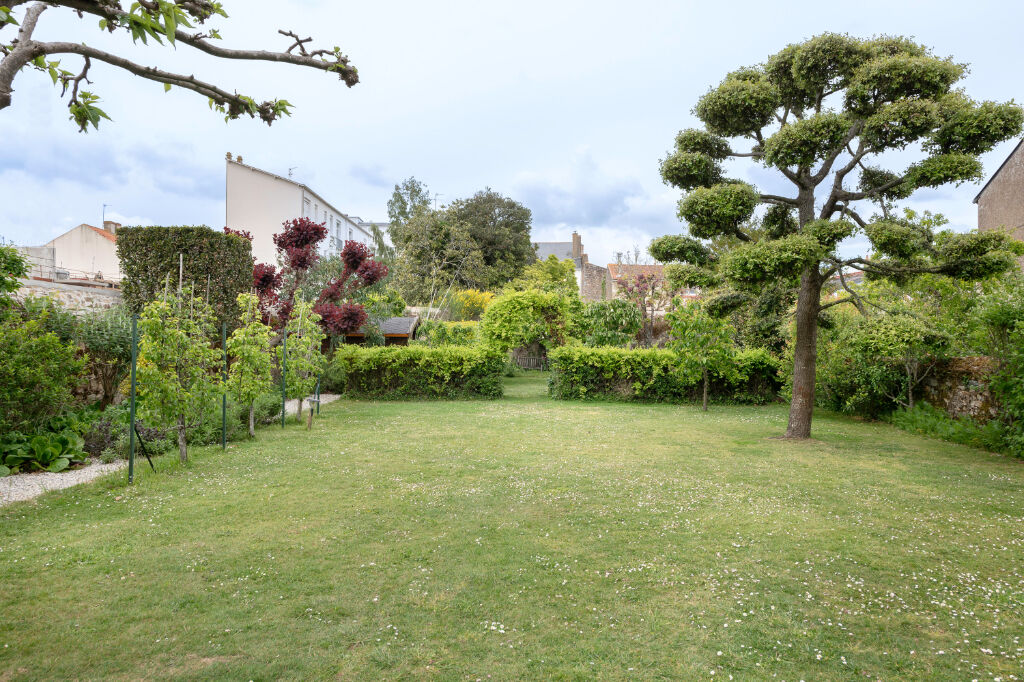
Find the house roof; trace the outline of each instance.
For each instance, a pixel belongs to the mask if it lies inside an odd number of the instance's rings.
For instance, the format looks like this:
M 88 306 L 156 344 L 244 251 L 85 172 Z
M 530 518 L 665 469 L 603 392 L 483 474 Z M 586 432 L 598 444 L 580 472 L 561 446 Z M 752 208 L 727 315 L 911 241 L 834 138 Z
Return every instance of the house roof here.
M 1021 148 L 1024 143 L 1024 138 L 1022 138 L 1010 153 L 986 182 L 971 202 L 976 204 L 989 185 L 1000 173 L 1009 161 Z
M 419 316 L 403 316 L 401 317 L 393 317 L 378 321 L 378 325 L 383 336 L 407 336 L 411 337 L 415 329 L 419 322 Z M 348 334 L 348 336 L 361 336 L 365 335 L 365 326 L 357 332 Z
M 573 258 L 573 243 L 571 242 L 538 242 L 534 243 L 536 250 L 538 260 L 546 260 L 550 255 L 554 255 L 562 260 Z
M 641 274 L 650 275 L 662 275 L 664 265 L 657 264 L 651 265 L 636 265 L 611 263 L 607 266 L 611 277 L 616 280 L 624 278 L 633 277 Z
M 116 243 L 117 239 L 115 234 L 99 228 L 87 224 L 83 224 L 78 227 L 85 227 L 95 232 L 106 239 L 112 242 Z

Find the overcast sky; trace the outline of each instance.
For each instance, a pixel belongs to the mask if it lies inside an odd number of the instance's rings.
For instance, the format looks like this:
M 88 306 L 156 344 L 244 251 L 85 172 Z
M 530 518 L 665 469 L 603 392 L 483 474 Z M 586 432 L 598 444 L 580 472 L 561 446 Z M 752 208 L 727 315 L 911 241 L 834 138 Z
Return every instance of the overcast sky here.
M 195 94 L 132 77 L 98 63 L 92 67 L 92 88 L 113 120 L 86 135 L 77 133 L 46 74 L 25 71 L 16 79 L 13 105 L 0 113 L 0 237 L 19 244 L 41 244 L 81 222 L 99 225 L 105 203 L 108 218 L 127 224 L 224 224 L 224 153 L 242 154 L 245 162 L 305 182 L 343 211 L 372 221 L 386 220 L 386 203 L 396 181 L 415 175 L 446 203 L 488 186 L 521 202 L 533 211 L 534 240 L 565 241 L 578 229 L 592 262 L 609 263 L 615 253 L 682 229 L 674 214 L 679 192 L 662 184 L 657 169 L 678 130 L 696 124 L 690 111 L 698 97 L 730 70 L 760 61 L 787 44 L 828 30 L 862 36 L 883 33 L 908 35 L 972 67 L 964 86 L 973 98 L 1024 101 L 1024 2 L 913 1 L 859 2 L 568 2 L 349 2 L 342 0 L 223 0 L 231 19 L 217 22 L 228 47 L 286 48 L 278 27 L 313 36 L 325 46 L 339 45 L 358 68 L 362 82 L 350 90 L 328 74 L 288 66 L 223 62 L 183 47 L 133 47 L 125 36 L 110 37 L 66 9 L 45 11 L 37 33 L 38 38 L 80 41 L 121 51 L 146 63 L 185 72 L 261 99 L 281 96 L 295 105 L 294 115 L 269 127 L 251 120 L 226 123 Z M 914 206 L 944 213 L 959 230 L 976 227 L 975 184 L 916 194 Z M 744 162 L 729 171 L 773 190 L 765 170 Z M 1013 148 L 1009 141 L 985 157 L 986 178 Z

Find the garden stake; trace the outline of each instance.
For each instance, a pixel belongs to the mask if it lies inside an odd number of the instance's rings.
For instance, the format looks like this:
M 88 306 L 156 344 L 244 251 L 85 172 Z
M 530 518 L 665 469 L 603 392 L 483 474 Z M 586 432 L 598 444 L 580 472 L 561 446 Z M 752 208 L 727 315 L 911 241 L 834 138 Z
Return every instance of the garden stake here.
M 282 342 L 282 369 L 281 373 L 282 407 L 281 424 L 283 429 L 285 427 L 286 411 L 286 363 L 287 359 L 286 348 L 288 331 L 285 330 Z
M 223 373 L 224 391 L 222 398 L 222 450 L 226 450 L 226 398 L 228 375 L 228 358 L 226 344 L 226 321 L 222 323 L 222 348 L 224 355 L 224 369 Z
M 316 386 L 315 392 L 316 400 L 316 414 L 319 415 L 320 411 L 320 379 L 318 379 Z
M 130 382 L 130 414 L 129 418 L 131 427 L 129 431 L 129 456 L 128 479 L 129 484 L 133 484 L 134 471 L 135 437 L 136 385 L 137 345 L 138 347 L 137 324 L 138 316 L 133 314 L 132 321 L 131 375 Z
M 307 431 L 311 430 L 311 428 L 313 420 L 313 406 L 311 403 L 309 410 L 309 415 L 307 425 Z

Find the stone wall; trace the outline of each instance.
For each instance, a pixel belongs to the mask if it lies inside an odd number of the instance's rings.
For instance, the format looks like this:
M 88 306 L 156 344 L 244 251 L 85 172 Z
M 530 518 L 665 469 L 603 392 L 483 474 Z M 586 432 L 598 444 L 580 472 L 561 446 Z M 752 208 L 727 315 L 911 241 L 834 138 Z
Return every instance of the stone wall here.
M 965 416 L 982 423 L 988 422 L 999 415 L 1001 408 L 989 389 L 989 381 L 996 368 L 995 362 L 991 358 L 983 357 L 965 357 L 947 360 L 935 367 L 923 383 L 920 394 L 923 399 L 935 407 L 942 409 L 954 418 Z
M 21 299 L 30 296 L 38 297 L 45 296 L 54 297 L 65 307 L 72 312 L 82 313 L 110 308 L 121 303 L 122 299 L 120 290 L 111 288 L 102 288 L 36 280 L 21 280 L 22 287 L 15 292 L 14 297 Z
M 611 278 L 608 269 L 585 261 L 582 265 L 580 297 L 586 301 L 594 301 L 607 300 L 613 298 L 613 290 Z

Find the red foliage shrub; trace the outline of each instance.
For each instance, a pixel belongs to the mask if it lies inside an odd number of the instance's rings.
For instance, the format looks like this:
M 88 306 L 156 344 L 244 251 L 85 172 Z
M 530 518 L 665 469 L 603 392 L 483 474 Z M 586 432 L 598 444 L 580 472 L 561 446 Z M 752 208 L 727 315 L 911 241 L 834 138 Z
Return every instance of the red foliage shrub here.
M 248 231 L 244 230 L 234 230 L 230 228 L 225 226 L 223 229 L 224 233 L 239 236 L 252 242 L 253 238 L 252 234 Z
M 336 304 L 328 302 L 321 302 L 312 309 L 321 316 L 321 324 L 329 335 L 341 335 L 356 331 L 367 322 L 368 316 L 361 305 L 353 303 Z

